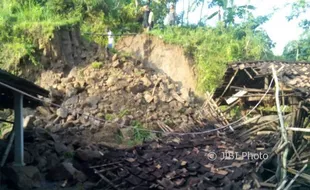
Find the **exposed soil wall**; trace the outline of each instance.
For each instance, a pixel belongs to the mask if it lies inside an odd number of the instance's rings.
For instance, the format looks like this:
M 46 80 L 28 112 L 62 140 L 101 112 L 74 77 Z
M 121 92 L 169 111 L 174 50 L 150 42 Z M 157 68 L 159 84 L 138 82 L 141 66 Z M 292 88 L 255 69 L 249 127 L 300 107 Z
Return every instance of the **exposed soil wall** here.
M 44 45 L 43 55 L 44 57 L 50 59 L 47 61 L 54 62 L 59 62 L 57 61 L 61 60 L 65 63 L 63 64 L 71 65 L 75 65 L 81 63 L 82 59 L 87 57 L 85 53 L 84 53 L 86 49 L 81 37 L 79 27 L 74 27 L 70 28 L 64 27 L 54 32 L 53 38 L 50 41 L 50 43 Z
M 166 74 L 173 80 L 180 83 L 182 87 L 188 88 L 195 92 L 196 90 L 196 82 L 192 62 L 185 56 L 184 51 L 181 47 L 164 43 L 162 40 L 156 37 L 144 34 L 133 36 L 127 36 L 119 40 L 116 46 L 117 50 L 125 52 L 132 54 L 143 61 L 146 66 L 151 68 L 157 71 L 162 72 Z

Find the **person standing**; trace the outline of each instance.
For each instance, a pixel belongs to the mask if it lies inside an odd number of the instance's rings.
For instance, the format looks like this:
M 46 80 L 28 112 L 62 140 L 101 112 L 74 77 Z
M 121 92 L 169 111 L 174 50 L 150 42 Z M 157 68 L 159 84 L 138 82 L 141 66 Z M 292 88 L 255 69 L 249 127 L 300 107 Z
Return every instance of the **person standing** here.
M 176 23 L 176 14 L 175 9 L 173 4 L 171 4 L 169 12 L 166 17 L 164 23 L 164 25 L 169 26 L 175 25 Z
M 150 9 L 148 20 L 149 27 L 148 28 L 149 32 L 154 26 L 154 14 L 152 10 L 150 8 L 149 11 Z
M 149 27 L 149 18 L 150 10 L 148 5 L 145 5 L 143 8 L 143 25 L 144 31 L 147 31 Z
M 111 28 L 107 28 L 106 30 L 108 39 L 108 41 L 107 45 L 105 49 L 105 59 L 108 60 L 110 55 L 110 52 L 114 46 L 114 37 L 113 32 L 109 29 Z
M 108 49 L 112 49 L 114 46 L 114 38 L 113 33 L 109 28 L 108 31 Z

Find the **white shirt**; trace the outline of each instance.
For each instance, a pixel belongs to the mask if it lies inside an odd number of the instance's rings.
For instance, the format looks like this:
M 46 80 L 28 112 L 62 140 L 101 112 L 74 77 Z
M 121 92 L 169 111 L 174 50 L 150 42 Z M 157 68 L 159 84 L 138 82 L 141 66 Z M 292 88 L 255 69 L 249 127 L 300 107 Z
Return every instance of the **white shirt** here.
M 152 24 L 150 23 L 154 21 L 154 15 L 152 11 L 149 13 L 149 17 L 148 22 L 150 24 Z
M 110 30 L 108 33 L 108 42 L 109 44 L 113 44 L 114 43 L 114 39 L 112 31 Z

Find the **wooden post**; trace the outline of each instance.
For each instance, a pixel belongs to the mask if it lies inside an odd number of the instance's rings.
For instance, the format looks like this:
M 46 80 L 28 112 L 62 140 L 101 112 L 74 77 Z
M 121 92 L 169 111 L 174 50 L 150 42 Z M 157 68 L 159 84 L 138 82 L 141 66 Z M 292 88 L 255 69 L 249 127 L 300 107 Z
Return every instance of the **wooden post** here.
M 268 89 L 269 83 L 269 81 L 268 76 L 265 76 L 264 79 L 264 89 Z
M 24 140 L 23 121 L 23 95 L 16 92 L 15 94 L 14 92 L 14 122 L 15 128 L 14 126 L 15 134 L 15 139 L 14 158 L 14 166 L 24 166 Z

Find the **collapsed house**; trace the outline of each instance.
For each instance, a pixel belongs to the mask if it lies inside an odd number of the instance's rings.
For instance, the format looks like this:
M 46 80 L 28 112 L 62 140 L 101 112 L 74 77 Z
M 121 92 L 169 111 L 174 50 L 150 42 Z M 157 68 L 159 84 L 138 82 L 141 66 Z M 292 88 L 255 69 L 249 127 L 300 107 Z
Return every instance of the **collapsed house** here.
M 294 63 L 286 62 L 264 61 L 256 61 L 254 62 L 238 62 L 230 65 L 228 69 L 226 70 L 223 83 L 214 93 L 213 97 L 219 105 L 226 105 L 227 109 L 223 112 L 227 112 L 237 106 L 241 108 L 243 112 L 246 112 L 253 108 L 261 99 L 264 95 L 261 105 L 268 109 L 262 110 L 258 105 L 255 113 L 257 114 L 266 115 L 266 113 L 276 112 L 276 109 L 271 109 L 275 107 L 274 87 L 271 65 L 273 64 L 277 72 L 280 84 L 280 94 L 281 104 L 284 106 L 290 106 L 291 109 L 287 108 L 282 111 L 286 113 L 298 110 L 298 115 L 296 115 L 295 120 L 294 127 L 303 127 L 302 122 L 296 125 L 298 121 L 304 120 L 307 114 L 307 103 L 309 98 L 310 86 L 310 67 L 309 63 L 299 62 Z
M 259 139 L 263 141 L 267 144 L 272 144 L 273 148 L 270 151 L 270 155 L 269 160 L 272 157 L 282 156 L 284 147 L 289 147 L 288 164 L 286 168 L 289 174 L 296 175 L 297 171 L 302 167 L 309 157 L 308 150 L 308 136 L 306 132 L 310 132 L 307 128 L 310 122 L 309 117 L 310 77 L 310 64 L 305 62 L 264 61 L 250 61 L 246 62 L 238 62 L 230 64 L 224 75 L 222 85 L 214 91 L 213 98 L 222 109 L 223 115 L 227 118 L 232 117 L 230 113 L 234 110 L 240 110 L 244 118 L 243 122 L 248 124 L 244 126 L 233 127 L 239 130 L 235 137 L 242 139 L 246 143 L 252 139 Z M 289 145 L 283 144 L 283 134 L 280 133 L 280 127 L 279 117 L 276 104 L 275 87 L 275 82 L 273 77 L 272 64 L 276 71 L 280 89 L 279 96 L 280 107 L 283 117 L 285 129 L 286 128 Z M 279 183 L 276 179 L 276 175 L 270 175 L 270 182 Z M 309 180 L 309 175 L 305 174 L 301 176 L 301 180 Z M 265 168 L 262 162 L 259 167 Z M 277 166 L 274 168 L 274 173 Z

